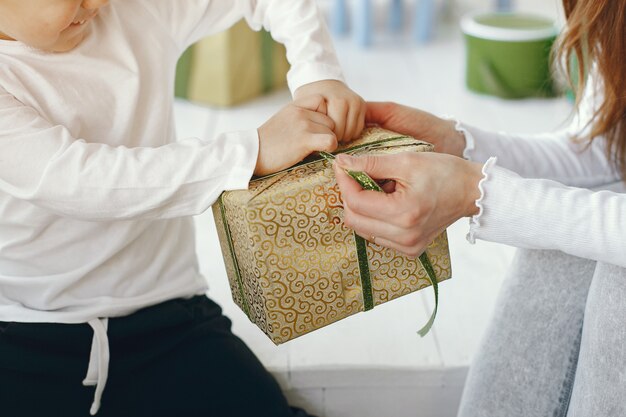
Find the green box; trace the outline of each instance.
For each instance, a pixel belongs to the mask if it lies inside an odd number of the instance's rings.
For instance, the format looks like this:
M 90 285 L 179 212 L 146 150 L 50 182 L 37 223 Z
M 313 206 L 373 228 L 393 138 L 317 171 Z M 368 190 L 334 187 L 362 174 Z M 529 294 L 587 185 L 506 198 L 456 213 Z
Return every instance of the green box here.
M 467 87 L 471 90 L 479 93 L 514 99 L 530 97 L 552 97 L 558 94 L 552 75 L 551 50 L 558 33 L 556 26 L 551 19 L 533 15 L 512 13 L 475 13 L 467 16 L 462 20 L 462 29 L 465 37 L 467 53 L 466 76 Z

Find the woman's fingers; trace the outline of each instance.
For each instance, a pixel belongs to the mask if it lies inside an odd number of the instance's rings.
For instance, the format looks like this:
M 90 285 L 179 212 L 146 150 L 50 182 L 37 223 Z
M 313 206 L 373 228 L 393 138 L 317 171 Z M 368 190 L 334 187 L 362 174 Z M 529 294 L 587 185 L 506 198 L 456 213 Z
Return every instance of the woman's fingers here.
M 363 191 L 363 189 L 361 185 L 347 174 L 337 163 L 333 163 L 333 167 L 338 185 L 341 190 L 342 195 L 344 202 L 349 195 L 350 200 L 359 193 Z
M 381 187 L 385 193 L 391 193 L 395 192 L 396 188 L 396 182 L 392 180 L 388 181 L 387 181 L 382 184 L 381 185 L 380 183 Z
M 360 184 L 351 177 L 340 167 L 335 162 L 334 167 L 337 182 L 341 190 L 343 202 L 349 201 L 352 208 L 359 213 L 366 216 L 376 218 L 384 218 L 390 215 L 389 209 L 394 207 L 390 201 L 390 196 L 383 192 L 364 190 Z
M 393 249 L 407 256 L 416 258 L 424 252 L 427 246 L 421 246 L 409 247 L 401 245 L 393 241 L 388 240 L 384 238 L 380 238 L 376 237 L 374 243 L 378 245 Z
M 357 157 L 345 154 L 341 154 L 337 156 L 336 163 L 342 168 L 354 171 L 360 171 L 365 172 L 372 178 L 381 180 L 390 179 L 398 179 L 403 173 L 402 165 L 405 163 L 402 158 L 406 156 L 402 154 L 388 155 L 366 155 Z
M 378 244 L 392 248 L 410 256 L 417 256 L 422 252 L 429 242 L 448 226 L 463 216 L 472 215 L 477 212 L 475 201 L 480 195 L 478 184 L 483 177 L 481 164 L 472 163 L 450 155 L 430 153 L 418 153 L 406 152 L 392 155 L 353 157 L 341 155 L 337 156 L 335 167 L 337 182 L 341 191 L 344 205 L 344 223 L 358 234 Z M 392 185 L 385 186 L 390 193 L 362 189 L 360 185 L 343 170 L 366 171 L 374 179 L 392 179 Z
M 401 246 L 406 248 L 411 247 L 419 243 L 419 236 L 415 235 L 412 231 L 399 227 L 383 220 L 367 217 L 356 213 L 350 209 L 350 206 L 344 204 L 344 222 L 345 226 L 353 230 L 359 235 L 366 239 L 371 241 L 374 236 L 376 239 L 376 243 L 379 243 L 378 239 L 382 238 L 391 242 L 398 246 Z
M 395 215 L 402 196 L 397 195 L 400 185 L 406 181 L 402 178 L 410 177 L 415 159 L 421 155 L 405 153 L 406 154 L 384 155 L 377 156 L 369 155 L 358 157 L 353 157 L 346 155 L 338 155 L 336 161 L 338 171 L 346 170 L 367 172 L 371 178 L 382 180 L 392 180 L 393 185 L 387 187 L 387 191 L 392 191 L 392 193 L 383 193 L 372 191 L 365 191 L 359 186 L 355 186 L 356 182 L 344 172 L 336 172 L 338 183 L 342 191 L 344 201 L 349 201 L 352 209 L 360 214 L 375 218 L 387 218 Z
M 396 250 L 410 257 L 416 257 L 423 253 L 427 246 L 441 233 L 450 225 L 434 230 L 422 227 L 407 228 L 398 226 L 390 223 L 384 220 L 374 219 L 359 215 L 351 210 L 349 206 L 344 206 L 344 224 L 348 227 L 354 230 L 356 234 L 373 243 Z

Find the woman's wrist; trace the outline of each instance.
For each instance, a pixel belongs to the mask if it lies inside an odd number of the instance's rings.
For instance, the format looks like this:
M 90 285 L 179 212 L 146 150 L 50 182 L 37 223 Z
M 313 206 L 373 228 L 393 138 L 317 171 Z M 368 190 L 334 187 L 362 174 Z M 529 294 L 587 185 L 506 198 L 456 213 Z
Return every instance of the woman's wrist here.
M 461 130 L 457 129 L 458 122 L 453 119 L 443 119 L 446 128 L 444 134 L 444 144 L 443 149 L 437 151 L 449 154 L 462 158 L 466 145 L 466 141 L 465 134 Z
M 479 214 L 479 208 L 476 204 L 476 201 L 480 199 L 481 195 L 479 184 L 483 177 L 482 164 L 464 160 L 463 162 L 465 166 L 465 175 L 463 175 L 464 184 L 463 189 L 465 190 L 464 197 L 464 217 L 470 217 Z

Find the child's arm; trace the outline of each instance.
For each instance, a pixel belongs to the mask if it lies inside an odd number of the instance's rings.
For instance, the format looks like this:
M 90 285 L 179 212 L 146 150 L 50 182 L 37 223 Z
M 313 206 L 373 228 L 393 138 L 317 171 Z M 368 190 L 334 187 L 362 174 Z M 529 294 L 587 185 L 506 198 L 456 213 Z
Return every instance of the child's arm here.
M 88 142 L 89 138 L 76 138 L 63 126 L 51 124 L 34 109 L 24 105 L 0 87 L 0 192 L 31 203 L 59 215 L 81 220 L 96 221 L 139 219 L 158 219 L 187 216 L 203 212 L 214 202 L 223 190 L 245 189 L 253 173 L 266 173 L 286 168 L 316 150 L 333 150 L 337 143 L 332 132 L 333 123 L 327 116 L 315 110 L 324 108 L 322 97 L 314 97 L 306 102 L 289 105 L 256 131 L 225 133 L 207 142 L 194 138 L 190 138 L 156 148 L 144 147 L 131 148 Z
M 364 127 L 365 105 L 363 99 L 348 88 L 344 82 L 341 69 L 322 15 L 317 6 L 315 0 L 208 0 L 187 1 L 173 0 L 150 0 L 151 7 L 157 7 L 164 21 L 168 24 L 173 35 L 180 46 L 181 53 L 191 44 L 208 35 L 223 31 L 244 17 L 253 29 L 258 30 L 263 27 L 271 32 L 273 38 L 286 46 L 288 59 L 291 65 L 287 80 L 295 99 L 301 99 L 311 95 L 321 95 L 326 99 L 328 106 L 328 114 L 335 123 L 334 131 L 340 141 L 356 138 Z

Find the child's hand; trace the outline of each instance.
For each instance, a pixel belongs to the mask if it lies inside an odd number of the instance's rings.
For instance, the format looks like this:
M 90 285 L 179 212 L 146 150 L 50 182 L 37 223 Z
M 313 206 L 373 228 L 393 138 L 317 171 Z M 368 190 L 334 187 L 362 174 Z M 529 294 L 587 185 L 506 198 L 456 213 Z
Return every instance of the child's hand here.
M 294 96 L 295 100 L 301 99 L 311 95 L 318 94 L 324 97 L 327 103 L 327 114 L 335 123 L 334 131 L 339 142 L 348 142 L 358 137 L 363 129 L 365 121 L 366 106 L 364 100 L 345 85 L 343 82 L 335 80 L 323 80 L 307 84 L 302 86 L 295 91 Z
M 283 108 L 258 129 L 259 141 L 259 153 L 254 174 L 259 176 L 273 173 L 289 167 L 300 161 L 313 152 L 318 151 L 333 152 L 337 147 L 337 140 L 333 130 L 335 126 L 333 120 L 326 115 L 326 101 L 321 95 L 311 95 L 296 101 Z

